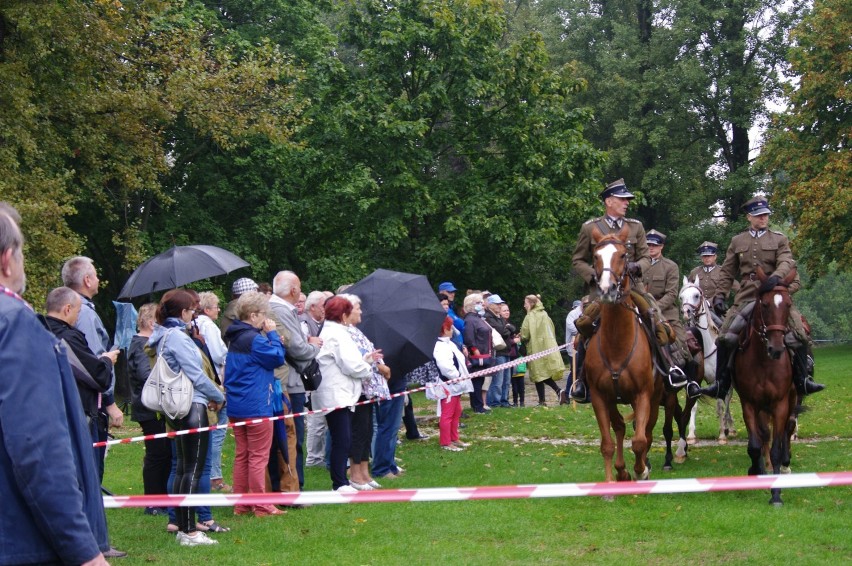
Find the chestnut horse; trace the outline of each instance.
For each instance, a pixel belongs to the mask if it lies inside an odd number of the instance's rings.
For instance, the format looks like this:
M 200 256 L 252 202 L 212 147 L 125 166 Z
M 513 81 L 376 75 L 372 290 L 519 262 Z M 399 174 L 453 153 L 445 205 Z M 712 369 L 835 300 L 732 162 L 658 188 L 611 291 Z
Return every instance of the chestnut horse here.
M 766 473 L 767 455 L 774 474 L 789 472 L 791 453 L 790 441 L 794 428 L 798 396 L 793 385 L 791 359 L 784 341 L 790 311 L 792 304 L 788 289 L 796 274 L 795 268 L 774 288 L 761 294 L 757 299 L 750 323 L 740 338 L 740 346 L 734 357 L 733 384 L 740 398 L 744 420 L 748 433 L 748 453 L 752 462 L 748 475 L 761 475 Z M 770 503 L 777 506 L 782 505 L 779 489 L 772 489 Z M 757 276 L 761 284 L 767 280 L 766 274 L 758 267 Z
M 612 465 L 614 452 L 617 481 L 628 481 L 632 478 L 627 471 L 623 453 L 625 421 L 618 409 L 618 403 L 630 404 L 633 410 L 635 431 L 632 439 L 635 479 L 648 479 L 650 472 L 649 451 L 663 393 L 663 380 L 655 375 L 648 338 L 641 325 L 639 313 L 630 296 L 630 281 L 627 268 L 627 246 L 628 228 L 626 224 L 618 235 L 605 236 L 595 227 L 592 236 L 595 245 L 593 257 L 597 286 L 601 301 L 599 328 L 589 341 L 584 364 L 586 380 L 596 418 L 601 434 L 601 453 L 604 459 L 606 481 L 613 481 Z M 615 433 L 616 441 L 611 438 L 610 426 Z

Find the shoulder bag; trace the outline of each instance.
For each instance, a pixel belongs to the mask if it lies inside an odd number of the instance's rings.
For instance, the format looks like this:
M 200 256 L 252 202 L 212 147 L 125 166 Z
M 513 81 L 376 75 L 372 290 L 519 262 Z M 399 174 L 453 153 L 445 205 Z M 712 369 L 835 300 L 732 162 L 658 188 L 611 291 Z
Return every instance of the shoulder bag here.
M 144 406 L 153 411 L 161 412 L 172 420 L 182 419 L 190 412 L 194 390 L 192 383 L 183 370 L 177 373 L 172 370 L 162 355 L 163 348 L 168 337 L 172 333 L 171 329 L 162 337 L 157 354 L 157 359 L 143 387 L 141 401 Z
M 322 379 L 321 371 L 317 360 L 313 358 L 307 362 L 299 362 L 294 359 L 285 353 L 285 362 L 299 372 L 303 385 L 306 391 L 315 391 L 320 386 Z
M 492 327 L 492 341 L 494 350 L 497 351 L 503 350 L 507 348 L 507 344 L 497 329 Z

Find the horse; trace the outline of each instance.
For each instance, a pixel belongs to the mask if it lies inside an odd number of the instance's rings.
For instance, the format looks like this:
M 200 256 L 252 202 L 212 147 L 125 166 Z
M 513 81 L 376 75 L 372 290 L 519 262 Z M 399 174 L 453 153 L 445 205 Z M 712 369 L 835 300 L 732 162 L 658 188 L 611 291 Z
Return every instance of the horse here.
M 626 224 L 618 234 L 605 236 L 596 227 L 593 231 L 595 279 L 601 302 L 599 327 L 588 343 L 584 365 L 586 378 L 596 419 L 601 433 L 600 449 L 604 460 L 606 482 L 613 481 L 613 454 L 615 454 L 616 481 L 628 481 L 632 479 L 626 467 L 623 451 L 625 421 L 618 409 L 618 403 L 630 404 L 633 410 L 635 431 L 632 440 L 632 450 L 635 456 L 634 479 L 647 479 L 650 475 L 650 462 L 648 457 L 663 391 L 662 377 L 655 373 L 649 341 L 641 322 L 639 313 L 630 296 L 631 283 L 627 267 L 627 246 L 628 228 Z M 611 438 L 610 426 L 615 433 L 616 441 Z
M 703 350 L 703 373 L 704 380 L 711 384 L 715 382 L 717 360 L 716 351 L 716 339 L 718 335 L 718 328 L 713 319 L 710 305 L 699 285 L 697 276 L 693 282 L 684 276 L 682 288 L 679 295 L 682 306 L 682 315 L 687 327 L 697 329 L 699 333 Z M 727 444 L 727 438 L 736 434 L 730 410 L 731 390 L 725 399 L 718 399 L 716 405 L 716 412 L 719 423 L 718 443 L 722 445 Z M 695 419 L 697 404 L 693 404 L 688 425 L 687 443 L 692 444 L 696 443 L 695 428 Z M 678 454 L 685 450 L 685 446 L 679 446 Z
M 794 268 L 775 288 L 759 294 L 748 326 L 741 335 L 739 347 L 734 355 L 733 385 L 740 398 L 744 420 L 748 433 L 748 451 L 751 461 L 748 475 L 762 475 L 766 473 L 768 459 L 774 474 L 790 473 L 791 447 L 791 437 L 794 431 L 798 400 L 798 396 L 793 383 L 792 362 L 784 340 L 792 304 L 788 288 L 797 273 Z M 779 489 L 772 489 L 770 503 L 776 506 L 783 505 Z M 755 275 L 761 284 L 769 278 L 759 267 Z

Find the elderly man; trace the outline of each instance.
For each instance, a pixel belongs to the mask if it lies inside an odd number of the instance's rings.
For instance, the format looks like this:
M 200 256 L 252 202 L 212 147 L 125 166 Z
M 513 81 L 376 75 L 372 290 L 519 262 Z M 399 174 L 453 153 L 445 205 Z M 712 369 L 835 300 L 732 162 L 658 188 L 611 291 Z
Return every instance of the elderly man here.
M 0 564 L 59 563 L 93 565 L 107 564 L 102 552 L 108 550 L 106 523 L 97 470 L 92 453 L 92 441 L 65 349 L 40 323 L 30 307 L 21 297 L 25 287 L 23 236 L 19 228 L 20 217 L 14 208 L 0 201 L 0 364 L 3 374 L 0 385 L 0 491 L 3 495 L 3 511 L 0 515 L 0 533 L 8 534 L 0 547 Z M 37 412 L 37 426 L 33 426 L 34 408 L 41 408 Z
M 307 446 L 305 466 L 310 467 L 327 465 L 326 454 L 326 435 L 328 431 L 325 415 L 321 413 L 308 414 L 305 418 L 306 437 L 305 442 Z M 333 293 L 314 290 L 308 294 L 305 303 L 305 311 L 298 317 L 301 323 L 303 334 L 306 338 L 318 337 L 324 322 L 325 314 L 324 303 Z M 307 407 L 314 408 L 310 401 L 310 395 L 308 391 L 306 405 Z
M 243 294 L 252 291 L 258 291 L 259 287 L 255 281 L 249 278 L 239 278 L 232 284 L 231 295 L 231 300 L 227 304 L 225 308 L 221 313 L 221 317 L 219 322 L 223 340 L 227 329 L 236 319 L 236 303 L 238 298 Z
M 737 345 L 738 335 L 745 322 L 743 314 L 749 312 L 761 294 L 772 289 L 796 266 L 786 235 L 768 228 L 770 211 L 767 200 L 762 197 L 754 197 L 743 205 L 749 224 L 748 229 L 733 237 L 727 251 L 713 303 L 714 310 L 721 316 L 725 311 L 725 300 L 737 278 L 742 282 L 735 296 L 733 306 L 728 310 L 717 340 L 717 379 L 715 383 L 701 390 L 701 394 L 724 399 L 731 385 L 730 361 Z M 803 325 L 800 312 L 793 306 L 790 313 L 789 324 L 799 342 L 794 351 L 793 361 L 794 371 L 794 382 L 799 393 L 805 395 L 821 391 L 825 386 L 812 381 L 813 362 L 810 350 L 811 340 Z M 758 266 L 770 277 L 761 285 L 756 274 Z
M 92 300 L 99 291 L 99 280 L 95 266 L 89 257 L 77 256 L 66 261 L 61 270 L 61 276 L 64 284 L 78 293 L 82 301 L 82 306 L 75 325 L 85 336 L 87 344 L 94 355 L 99 356 L 109 351 L 110 345 L 109 336 Z M 98 419 L 98 440 L 102 442 L 107 440 L 109 426 L 122 427 L 124 415 L 115 403 L 114 394 L 115 376 L 113 371 L 110 387 L 103 395 L 99 406 L 101 415 Z M 105 448 L 99 448 L 99 474 L 102 482 L 104 471 Z
M 316 357 L 322 345 L 322 339 L 318 337 L 305 337 L 297 313 L 297 304 L 301 295 L 301 283 L 299 278 L 293 271 L 280 271 L 273 280 L 273 295 L 270 299 L 270 306 L 273 320 L 277 323 L 278 331 L 287 350 L 286 364 L 276 370 L 276 376 L 286 390 L 292 405 L 292 412 L 296 414 L 304 412 L 305 406 L 306 392 L 299 373 Z M 305 432 L 304 417 L 294 417 L 296 445 L 295 455 L 299 489 L 304 487 L 303 441 Z
M 625 217 L 630 202 L 635 196 L 627 190 L 623 178 L 608 184 L 599 196 L 605 207 L 605 215 L 587 221 L 581 228 L 573 256 L 573 269 L 584 281 L 593 303 L 597 302 L 598 290 L 594 280 L 595 275 L 594 260 L 595 243 L 592 237 L 593 230 L 597 228 L 603 235 L 618 234 L 625 225 L 628 229 L 628 235 L 625 244 L 627 248 L 627 269 L 634 282 L 633 289 L 643 295 L 649 304 L 647 311 L 642 313 L 647 324 L 653 324 L 653 314 L 657 309 L 653 297 L 647 295 L 641 278 L 643 272 L 652 266 L 644 227 L 639 220 Z M 577 375 L 570 392 L 570 398 L 580 403 L 590 402 L 584 380 L 584 370 L 585 344 L 581 341 L 576 354 Z M 674 389 L 684 386 L 687 382 L 683 372 L 675 366 L 671 366 L 668 372 L 668 386 Z M 565 398 L 561 395 L 560 403 L 565 403 Z M 596 304 L 591 308 L 597 311 Z M 580 332 L 585 331 L 578 325 Z M 591 309 L 586 314 L 591 315 Z

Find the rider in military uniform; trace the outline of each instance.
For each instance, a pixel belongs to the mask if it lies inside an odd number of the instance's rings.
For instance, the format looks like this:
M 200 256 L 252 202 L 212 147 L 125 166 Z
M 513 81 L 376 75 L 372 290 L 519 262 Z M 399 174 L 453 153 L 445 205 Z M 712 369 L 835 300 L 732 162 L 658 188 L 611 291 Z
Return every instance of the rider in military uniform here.
M 581 228 L 572 261 L 574 270 L 585 281 L 585 288 L 593 301 L 598 298 L 598 288 L 594 282 L 595 272 L 593 261 L 595 246 L 592 236 L 593 229 L 598 228 L 603 235 L 618 234 L 625 224 L 628 228 L 627 246 L 627 270 L 635 279 L 634 290 L 646 294 L 641 279 L 641 274 L 651 266 L 651 262 L 644 228 L 641 222 L 635 219 L 625 217 L 630 201 L 635 196 L 627 190 L 624 180 L 620 179 L 609 184 L 599 195 L 605 206 L 605 214 L 584 223 Z M 584 380 L 583 363 L 585 355 L 585 341 L 581 340 L 576 356 L 578 371 L 569 395 L 571 399 L 581 403 L 589 402 L 588 392 Z M 672 387 L 681 387 L 687 383 L 679 369 L 673 367 L 669 374 Z M 648 303 L 654 303 L 652 297 Z M 563 396 L 561 402 L 567 401 Z
M 705 297 L 712 299 L 716 294 L 716 292 L 722 272 L 721 267 L 717 265 L 717 258 L 718 244 L 713 242 L 705 241 L 699 246 L 697 250 L 701 257 L 702 265 L 696 267 L 690 271 L 688 277 L 690 281 L 694 281 L 697 275 L 699 281 L 698 284 L 702 291 Z
M 761 294 L 774 288 L 795 266 L 788 240 L 782 233 L 768 229 L 770 211 L 766 198 L 756 197 L 742 205 L 751 227 L 733 238 L 728 248 L 713 302 L 713 307 L 720 316 L 725 312 L 725 300 L 738 276 L 741 280 L 741 287 L 736 293 L 733 306 L 728 310 L 717 341 L 717 379 L 715 383 L 701 390 L 702 394 L 723 399 L 731 386 L 730 359 L 737 346 L 739 329 L 731 328 L 739 312 L 752 305 Z M 795 347 L 793 359 L 795 384 L 800 394 L 811 394 L 822 390 L 825 386 L 812 381 L 811 341 L 802 324 L 801 315 L 794 305 L 791 309 L 789 324 L 799 341 L 799 345 Z M 761 286 L 755 272 L 759 265 L 769 277 Z
M 685 368 L 688 379 L 687 388 L 687 394 L 694 397 L 699 396 L 699 386 L 697 382 L 697 364 L 693 361 L 688 349 L 686 332 L 680 318 L 678 306 L 678 287 L 680 280 L 680 272 L 676 263 L 662 255 L 667 238 L 665 234 L 653 229 L 648 232 L 646 236 L 651 264 L 649 268 L 643 272 L 642 279 L 648 293 L 653 296 L 663 317 L 673 329 L 677 341 L 667 347 L 672 358 L 671 362 L 680 365 Z

